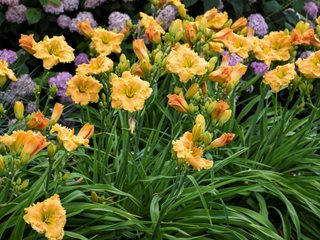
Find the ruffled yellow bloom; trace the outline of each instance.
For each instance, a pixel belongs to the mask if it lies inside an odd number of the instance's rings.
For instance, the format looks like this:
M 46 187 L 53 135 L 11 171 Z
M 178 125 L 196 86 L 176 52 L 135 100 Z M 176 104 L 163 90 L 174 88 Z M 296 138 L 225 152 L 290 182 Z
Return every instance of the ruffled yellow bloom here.
M 213 161 L 212 161 L 202 158 L 203 152 L 204 154 L 204 149 L 195 145 L 193 141 L 193 137 L 192 133 L 188 132 L 185 132 L 182 137 L 179 138 L 179 139 L 172 142 L 174 156 L 176 157 L 179 164 L 190 166 L 195 170 L 199 171 L 202 169 L 208 169 L 212 168 L 213 164 Z
M 149 82 L 141 80 L 140 77 L 132 75 L 129 71 L 124 71 L 121 78 L 114 74 L 111 76 L 110 83 L 112 87 L 111 89 L 112 95 L 112 100 L 111 104 L 112 108 L 117 109 L 123 109 L 127 111 L 132 112 L 137 111 L 143 109 L 145 100 L 151 96 L 152 90 L 150 86 Z
M 101 27 L 96 27 L 98 28 L 94 28 L 92 33 L 90 47 L 92 49 L 99 53 L 99 54 L 108 55 L 112 53 L 120 53 L 121 49 L 120 44 L 121 44 L 124 37 L 125 36 L 121 33 L 116 33 L 112 31 L 109 31 Z
M 272 32 L 267 35 L 262 39 L 254 38 L 252 39 L 254 43 L 254 52 L 257 59 L 263 61 L 269 66 L 270 66 L 271 62 L 274 61 L 285 61 L 289 60 L 290 56 L 290 51 L 292 47 L 291 36 L 282 31 L 278 31 L 280 32 Z
M 10 80 L 15 81 L 17 80 L 14 73 L 10 68 L 9 70 L 8 63 L 8 62 L 4 60 L 0 60 L 0 78 L 7 78 L 7 76 Z
M 25 163 L 32 157 L 44 148 L 49 144 L 46 140 L 46 139 L 40 132 L 36 133 L 32 131 L 26 131 L 18 130 L 20 131 L 15 131 L 10 135 L 5 134 L 4 136 L 0 136 L 0 143 L 4 144 L 7 147 L 12 151 L 13 151 L 21 157 L 21 163 Z
M 28 129 L 32 129 L 45 130 L 49 124 L 49 119 L 44 116 L 40 111 L 36 111 L 38 112 L 32 114 L 27 117 L 27 120 L 26 125 Z
M 288 86 L 296 76 L 297 75 L 295 71 L 295 65 L 292 63 L 284 65 L 280 66 L 277 66 L 275 69 L 268 72 L 263 76 L 263 82 L 271 87 L 272 91 L 272 92 L 276 93 L 280 91 L 282 87 L 283 88 L 288 87 Z
M 189 106 L 184 97 L 182 92 L 181 91 L 179 95 L 175 94 L 171 94 L 167 95 L 168 99 L 168 105 L 176 110 L 176 111 L 186 113 L 189 111 Z
M 166 67 L 169 72 L 173 73 L 178 74 L 180 81 L 184 83 L 188 82 L 192 78 L 196 75 L 201 75 L 205 74 L 207 70 L 208 64 L 204 59 L 198 56 L 198 54 L 188 47 L 188 43 L 183 45 L 178 45 L 174 47 L 167 57 L 166 62 Z
M 75 76 L 70 79 L 67 83 L 67 86 L 66 95 L 71 97 L 71 98 L 74 102 L 83 106 L 88 105 L 90 101 L 94 103 L 98 102 L 99 98 L 99 93 L 103 86 L 102 85 L 99 81 L 94 78 L 90 76 L 75 75 Z
M 160 43 L 161 41 L 161 35 L 166 33 L 165 32 L 164 30 L 154 18 L 142 12 L 140 12 L 140 17 L 142 18 L 140 22 L 141 26 L 145 28 L 145 32 L 147 37 L 150 42 L 155 43 Z
M 74 49 L 69 46 L 65 40 L 64 36 L 55 36 L 51 38 L 50 39 L 47 35 L 43 41 L 37 42 L 39 43 L 34 43 L 32 49 L 36 52 L 32 55 L 37 58 L 43 60 L 43 64 L 44 68 L 49 69 L 61 62 L 64 63 L 72 62 L 75 58 L 74 53 L 73 54 Z
M 296 26 L 291 32 L 292 44 L 297 45 L 303 45 L 301 44 L 308 45 L 312 45 L 318 47 L 320 47 L 320 43 L 319 39 L 317 39 L 315 34 L 314 29 L 311 28 L 309 23 L 301 21 L 299 21 Z
M 25 211 L 24 219 L 26 223 L 30 224 L 33 229 L 40 233 L 44 234 L 50 240 L 62 240 L 64 235 L 64 227 L 66 223 L 66 211 L 62 206 L 60 200 L 59 195 L 56 194 L 51 197 L 43 201 L 24 209 Z
M 299 58 L 296 62 L 296 64 L 298 67 L 300 72 L 307 78 L 313 79 L 314 78 L 320 78 L 320 50 L 311 54 L 307 59 L 303 59 Z
M 252 49 L 252 44 L 250 40 L 246 37 L 231 32 L 230 34 L 226 34 L 225 37 L 220 39 L 229 51 L 229 52 L 234 53 L 238 55 L 243 58 L 248 58 L 249 54 L 249 53 Z
M 92 58 L 88 64 L 81 64 L 77 67 L 76 72 L 79 75 L 87 75 L 98 74 L 106 72 L 109 72 L 113 67 L 113 61 L 109 58 L 103 55 L 101 55 L 96 58 Z
M 93 126 L 89 124 L 85 124 L 79 132 L 77 136 L 75 135 L 74 134 L 74 129 L 69 129 L 71 128 L 64 127 L 58 124 L 56 124 L 50 129 L 50 134 L 57 132 L 57 137 L 59 142 L 66 150 L 70 152 L 75 150 L 81 145 L 88 147 L 89 145 L 89 139 L 92 135 L 94 130 Z

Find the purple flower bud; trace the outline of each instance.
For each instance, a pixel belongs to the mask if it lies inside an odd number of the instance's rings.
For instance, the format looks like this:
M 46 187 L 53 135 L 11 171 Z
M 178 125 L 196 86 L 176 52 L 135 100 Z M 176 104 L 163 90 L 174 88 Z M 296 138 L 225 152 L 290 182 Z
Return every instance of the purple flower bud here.
M 250 66 L 253 70 L 256 75 L 264 75 L 269 69 L 269 68 L 266 64 L 262 62 L 257 62 L 255 61 L 251 63 Z
M 248 18 L 248 27 L 253 28 L 255 32 L 255 34 L 259 36 L 263 36 L 267 34 L 268 32 L 268 27 L 267 23 L 266 23 L 264 18 L 261 14 L 257 13 L 255 14 L 251 14 Z
M 303 8 L 304 10 L 308 15 L 309 16 L 312 18 L 316 18 L 318 14 L 318 8 L 317 4 L 311 1 L 306 3 L 305 4 Z
M 17 59 L 17 55 L 15 51 L 4 49 L 2 50 L 0 50 L 0 59 L 3 60 L 7 61 L 10 64 L 14 63 Z

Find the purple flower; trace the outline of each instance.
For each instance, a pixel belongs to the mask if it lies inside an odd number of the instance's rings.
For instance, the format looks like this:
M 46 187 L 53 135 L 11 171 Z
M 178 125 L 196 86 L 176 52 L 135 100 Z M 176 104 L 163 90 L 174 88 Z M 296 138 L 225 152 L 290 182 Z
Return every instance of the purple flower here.
M 66 11 L 73 11 L 78 9 L 79 4 L 79 0 L 62 0 L 61 2 L 63 6 L 65 12 Z
M 10 6 L 18 5 L 19 4 L 19 0 L 0 0 L 0 4 L 2 4 Z
M 61 72 L 55 77 L 51 77 L 49 80 L 49 86 L 53 86 L 51 85 L 55 84 L 58 90 L 57 95 L 57 96 L 61 97 L 61 101 L 62 100 L 65 102 L 70 101 L 70 98 L 66 96 L 67 84 L 67 83 L 72 77 L 72 75 L 68 72 Z
M 250 65 L 256 75 L 264 75 L 269 69 L 267 65 L 265 63 L 261 62 L 254 61 L 254 63 L 253 61 Z
M 261 14 L 257 13 L 255 14 L 251 14 L 248 18 L 248 27 L 253 28 L 255 32 L 258 36 L 263 36 L 267 34 L 268 32 L 268 27 L 267 23 L 266 23 L 264 18 Z
M 168 5 L 160 11 L 156 19 L 158 23 L 159 22 L 162 25 L 165 30 L 169 28 L 170 24 L 175 20 L 178 14 L 178 11 L 176 7 L 171 5 Z
M 36 111 L 36 103 L 35 101 L 31 101 L 26 104 L 26 108 L 25 109 L 27 114 L 30 114 Z
M 74 63 L 76 67 L 81 64 L 87 63 L 89 62 L 88 55 L 84 53 L 79 53 L 76 58 L 75 57 Z
M 84 8 L 87 9 L 93 9 L 101 5 L 105 2 L 107 1 L 105 0 L 85 0 L 84 4 Z
M 5 14 L 6 20 L 11 23 L 16 23 L 20 24 L 24 22 L 26 19 L 26 13 L 27 9 L 25 5 L 20 4 L 20 5 L 9 6 Z
M 311 1 L 306 3 L 305 4 L 303 8 L 306 13 L 312 18 L 316 18 L 318 14 L 318 8 L 317 4 Z
M 305 51 L 301 53 L 299 57 L 303 59 L 305 59 L 309 57 L 313 52 L 314 51 Z
M 69 28 L 71 32 L 77 32 L 81 34 L 83 34 L 78 30 L 77 25 L 77 23 L 81 21 L 86 21 L 84 20 L 88 19 L 92 28 L 96 27 L 97 25 L 97 23 L 94 18 L 92 14 L 93 13 L 87 12 L 79 12 L 76 17 L 72 19 L 69 25 Z
M 44 11 L 47 13 L 49 13 L 53 14 L 58 15 L 64 12 L 64 9 L 63 4 L 60 3 L 60 5 L 57 5 L 49 3 L 49 4 L 44 7 Z
M 238 63 L 239 63 L 243 62 L 243 58 L 242 58 L 236 54 L 233 53 L 230 55 L 229 66 L 234 66 Z M 226 55 L 230 53 L 228 51 L 224 51 L 223 53 L 222 51 L 222 55 Z
M 109 23 L 108 30 L 111 30 L 116 29 L 117 32 L 121 32 L 126 25 L 126 21 L 129 20 L 131 23 L 131 21 L 130 17 L 126 14 L 115 11 L 116 12 L 113 12 L 109 15 L 108 22 Z
M 14 63 L 17 59 L 17 55 L 15 51 L 4 49 L 2 50 L 0 50 L 0 59 L 3 60 L 7 61 L 10 64 Z
M 71 20 L 72 19 L 68 16 L 66 15 L 61 15 L 57 18 L 57 22 L 58 26 L 62 28 L 63 29 L 65 29 L 69 27 Z
M 34 95 L 34 89 L 36 85 L 28 74 L 24 74 L 19 77 L 17 81 L 13 82 L 11 82 L 9 86 L 5 92 L 1 92 L 0 99 L 4 102 L 9 105 L 13 105 L 15 101 L 17 101 L 21 99 L 22 98 L 30 97 L 30 96 Z

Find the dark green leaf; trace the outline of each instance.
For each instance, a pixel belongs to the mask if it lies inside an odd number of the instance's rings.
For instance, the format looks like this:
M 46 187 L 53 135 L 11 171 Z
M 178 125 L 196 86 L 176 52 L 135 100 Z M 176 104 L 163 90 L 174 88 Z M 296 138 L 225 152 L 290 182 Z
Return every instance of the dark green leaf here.
M 28 8 L 27 10 L 26 17 L 29 24 L 34 24 L 40 21 L 41 17 L 41 13 L 38 9 L 34 8 Z

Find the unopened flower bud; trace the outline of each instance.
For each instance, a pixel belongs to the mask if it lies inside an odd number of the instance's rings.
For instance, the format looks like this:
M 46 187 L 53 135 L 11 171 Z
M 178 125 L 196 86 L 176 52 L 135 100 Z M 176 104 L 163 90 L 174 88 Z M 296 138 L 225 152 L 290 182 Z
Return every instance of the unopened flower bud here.
M 24 106 L 23 102 L 19 101 L 16 101 L 14 104 L 14 110 L 15 116 L 17 120 L 22 120 L 24 116 Z
M 51 124 L 54 124 L 58 122 L 62 114 L 64 106 L 63 105 L 59 103 L 55 103 L 52 113 L 52 115 L 50 121 Z
M 179 93 L 183 92 L 182 88 L 178 87 L 174 87 L 174 93 L 177 94 L 181 94 Z
M 134 117 L 130 117 L 129 120 L 129 125 L 130 131 L 133 136 L 134 132 L 135 134 L 136 122 Z
M 99 197 L 96 192 L 92 192 L 91 194 L 91 198 L 93 202 L 99 202 Z
M 160 52 L 157 52 L 154 58 L 154 63 L 157 64 L 161 64 L 161 63 L 163 59 L 163 52 L 159 51 Z
M 0 174 L 1 174 L 5 173 L 6 169 L 6 167 L 4 159 L 0 154 Z
M 50 143 L 47 148 L 48 155 L 50 159 L 53 159 L 57 151 L 57 147 L 56 144 L 52 143 Z
M 53 96 L 57 94 L 58 90 L 58 89 L 55 83 L 53 83 L 50 87 L 49 91 L 51 96 Z
M 3 116 L 4 116 L 5 112 L 6 112 L 2 103 L 0 103 L 0 117 Z
M 29 180 L 27 179 L 25 180 L 21 183 L 21 188 L 23 189 L 27 189 L 29 185 Z
M 221 116 L 219 120 L 219 125 L 222 125 L 229 121 L 230 118 L 232 114 L 232 110 L 226 110 Z
M 198 93 L 199 88 L 199 84 L 197 83 L 193 83 L 189 88 L 185 95 L 186 100 L 187 99 L 191 99 L 196 93 Z
M 212 134 L 207 131 L 202 135 L 202 140 L 204 143 L 204 144 L 208 145 L 212 140 Z
M 211 73 L 214 69 L 217 62 L 217 57 L 212 57 L 209 61 L 208 73 Z
M 5 76 L 0 76 L 0 88 L 4 86 L 7 81 L 7 77 Z

